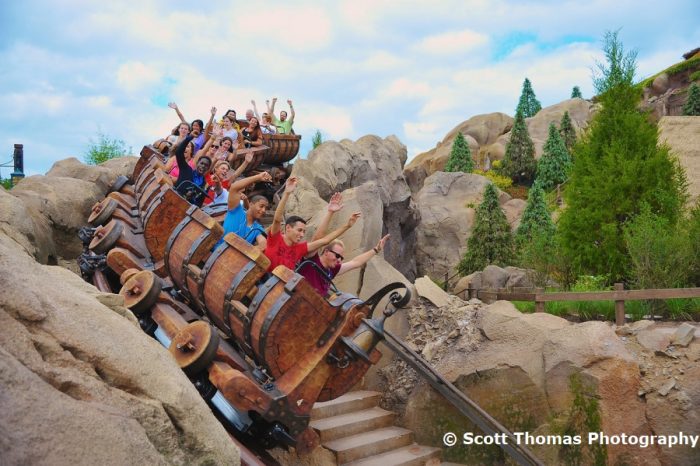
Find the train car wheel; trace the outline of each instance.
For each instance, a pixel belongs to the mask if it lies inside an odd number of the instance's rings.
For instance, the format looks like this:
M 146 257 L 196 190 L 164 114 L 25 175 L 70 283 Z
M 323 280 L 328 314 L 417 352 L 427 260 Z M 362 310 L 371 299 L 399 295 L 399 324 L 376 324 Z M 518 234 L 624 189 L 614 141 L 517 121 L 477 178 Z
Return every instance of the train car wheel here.
M 89 224 L 95 227 L 105 224 L 111 217 L 118 205 L 117 201 L 111 198 L 105 198 L 100 202 L 95 204 L 88 219 Z
M 178 332 L 172 340 L 169 350 L 179 365 L 188 376 L 193 376 L 204 370 L 213 362 L 219 343 L 219 335 L 209 324 L 203 321 L 196 321 L 189 324 Z
M 161 291 L 161 281 L 150 271 L 141 271 L 131 276 L 124 284 L 119 293 L 124 297 L 125 306 L 138 316 L 147 312 L 156 302 L 157 298 Z

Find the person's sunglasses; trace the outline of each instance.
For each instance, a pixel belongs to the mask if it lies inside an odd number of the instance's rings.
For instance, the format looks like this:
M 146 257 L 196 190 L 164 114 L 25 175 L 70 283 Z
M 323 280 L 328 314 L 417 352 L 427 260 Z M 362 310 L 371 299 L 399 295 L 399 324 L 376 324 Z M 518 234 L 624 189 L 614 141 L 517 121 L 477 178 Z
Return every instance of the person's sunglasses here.
M 344 257 L 338 253 L 332 250 L 329 250 L 338 260 L 343 261 L 344 259 Z
M 215 149 L 217 149 L 221 147 L 217 145 L 216 145 L 212 145 L 211 147 Z

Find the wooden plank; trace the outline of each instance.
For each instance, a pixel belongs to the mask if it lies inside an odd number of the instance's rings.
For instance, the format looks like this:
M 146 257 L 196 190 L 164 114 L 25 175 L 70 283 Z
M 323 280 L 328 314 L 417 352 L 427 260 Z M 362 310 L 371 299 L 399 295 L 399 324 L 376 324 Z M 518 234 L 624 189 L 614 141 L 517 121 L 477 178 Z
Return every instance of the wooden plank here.
M 617 326 L 622 326 L 625 322 L 625 300 L 615 300 L 615 321 Z M 620 291 L 624 290 L 624 283 L 615 283 L 615 291 Z
M 547 293 L 542 296 L 543 301 L 604 301 L 662 299 L 687 298 L 696 298 L 700 297 L 700 288 L 679 288 L 677 289 L 658 289 L 636 290 L 610 291 L 588 292 L 561 292 Z

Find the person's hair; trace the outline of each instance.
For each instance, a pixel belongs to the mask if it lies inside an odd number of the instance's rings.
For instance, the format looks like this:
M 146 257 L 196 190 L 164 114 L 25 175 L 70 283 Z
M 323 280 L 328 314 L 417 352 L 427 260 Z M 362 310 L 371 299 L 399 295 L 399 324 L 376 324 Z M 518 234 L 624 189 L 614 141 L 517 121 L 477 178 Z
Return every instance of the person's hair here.
M 231 144 L 231 145 L 228 150 L 229 152 L 233 152 L 233 141 L 231 137 L 227 136 L 223 137 L 219 142 L 221 146 L 225 140 L 228 140 Z
M 280 112 L 280 117 L 283 112 L 284 114 L 287 115 L 289 114 L 287 112 L 283 110 L 283 111 Z
M 322 252 L 329 251 L 327 250 L 332 250 L 332 247 L 336 245 L 340 245 L 343 249 L 345 248 L 343 240 L 335 239 L 322 248 Z
M 204 124 L 202 120 L 200 119 L 196 119 L 191 123 L 190 128 L 193 128 L 194 124 L 197 122 L 202 130 L 204 129 Z
M 292 227 L 298 222 L 300 222 L 306 225 L 307 222 L 302 218 L 298 216 L 294 215 L 287 217 L 287 218 L 285 222 L 285 226 L 292 226 Z
M 214 165 L 212 171 L 215 171 L 220 165 L 225 164 L 230 167 L 228 161 L 224 160 L 218 160 Z
M 224 116 L 228 116 L 230 112 L 231 113 L 232 113 L 237 116 L 237 112 L 235 110 L 231 109 L 230 109 L 228 110 L 227 110 L 225 114 L 224 115 Z
M 233 124 L 235 122 L 235 118 L 232 118 L 234 117 L 228 115 L 224 115 L 222 118 L 222 120 L 227 120 L 231 122 Z
M 259 194 L 257 194 L 248 199 L 250 204 L 256 203 L 262 200 L 264 200 L 268 202 L 269 203 L 268 199 L 264 196 Z
M 190 125 L 188 123 L 184 122 L 180 122 L 179 124 L 175 126 L 171 132 L 171 135 L 176 136 L 180 135 L 179 134 L 179 129 L 182 125 L 186 125 L 188 127 L 188 131 L 192 130 L 191 129 Z

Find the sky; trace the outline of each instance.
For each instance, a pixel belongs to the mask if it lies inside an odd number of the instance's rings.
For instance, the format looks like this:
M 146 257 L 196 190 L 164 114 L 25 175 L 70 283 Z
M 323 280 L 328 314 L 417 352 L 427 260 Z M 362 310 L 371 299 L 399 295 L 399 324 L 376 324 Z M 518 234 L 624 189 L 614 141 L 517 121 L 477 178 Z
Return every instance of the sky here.
M 25 175 L 46 173 L 56 161 L 73 156 L 81 159 L 99 133 L 124 141 L 137 154 L 142 146 L 166 135 L 179 120 L 166 103 L 175 101 L 188 120 L 207 119 L 213 105 L 220 115 L 234 107 L 241 118 L 253 98 L 262 112 L 267 98 L 278 97 L 276 111 L 288 110 L 286 100 L 292 98 L 296 112 L 295 131 L 302 136 L 301 157 L 310 150 L 313 133 L 319 129 L 325 140 L 357 139 L 367 134 L 395 135 L 407 146 L 409 159 L 435 146 L 454 126 L 475 115 L 500 111 L 513 116 L 524 78 L 528 77 L 544 108 L 569 98 L 572 87 L 578 84 L 585 98 L 592 96 L 591 71 L 602 58 L 601 45 L 605 31 L 617 30 L 626 48 L 638 50 L 637 79 L 642 79 L 682 60 L 682 54 L 700 45 L 700 3 L 696 0 L 667 0 L 661 3 L 635 0 L 541 1 L 479 0 L 412 1 L 364 0 L 262 2 L 153 0 L 127 1 L 41 0 L 1 0 L 0 11 L 0 164 L 11 161 L 14 143 L 24 143 Z M 8 178 L 13 168 L 0 168 L 0 176 Z

